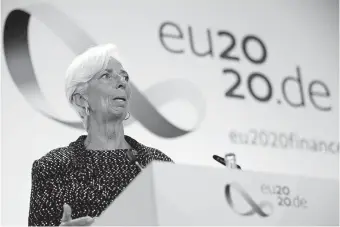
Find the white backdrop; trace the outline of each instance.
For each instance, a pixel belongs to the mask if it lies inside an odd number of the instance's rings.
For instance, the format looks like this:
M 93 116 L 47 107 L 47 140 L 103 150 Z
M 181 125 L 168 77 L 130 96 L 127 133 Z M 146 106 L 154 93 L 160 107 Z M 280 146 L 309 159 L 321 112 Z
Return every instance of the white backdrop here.
M 307 0 L 303 1 L 288 0 L 242 0 L 188 1 L 154 0 L 137 1 L 131 0 L 119 1 L 105 0 L 95 1 L 57 0 L 48 2 L 52 8 L 63 13 L 98 44 L 113 43 L 118 46 L 134 85 L 150 100 L 164 117 L 179 128 L 193 130 L 186 135 L 173 138 L 165 138 L 151 132 L 136 120 L 126 127 L 126 134 L 147 145 L 158 148 L 178 163 L 222 167 L 211 158 L 213 154 L 222 155 L 227 152 L 235 152 L 239 162 L 244 170 L 280 173 L 338 179 L 339 175 L 338 110 L 338 1 Z M 78 137 L 83 131 L 64 125 L 45 117 L 31 105 L 16 86 L 2 53 L 2 155 L 2 225 L 25 225 L 27 221 L 30 190 L 30 174 L 32 162 L 55 148 L 67 145 Z M 64 93 L 64 72 L 75 54 L 54 32 L 44 21 L 33 16 L 29 25 L 29 49 L 39 85 L 50 106 L 62 120 L 79 120 L 67 103 Z M 147 97 L 147 90 L 176 79 L 185 87 L 187 83 L 200 94 L 194 97 L 199 104 L 187 100 L 173 87 L 167 89 L 171 98 L 156 105 L 155 97 Z M 2 27 L 10 11 L 41 2 L 33 0 L 2 0 Z M 240 77 L 223 72 L 224 68 L 238 72 Z M 263 63 L 255 63 L 250 60 L 261 61 L 265 47 L 266 57 Z M 303 105 L 297 108 L 288 103 L 301 103 L 304 99 Z M 52 15 L 47 14 L 42 17 L 53 21 Z M 156 91 L 159 97 L 167 96 L 160 91 Z M 272 92 L 270 96 L 269 87 L 264 77 L 269 81 Z M 268 96 L 269 101 L 257 101 Z M 225 57 L 220 56 L 222 52 L 226 52 Z M 195 51 L 206 55 L 199 56 Z M 296 82 L 300 74 L 300 83 Z M 254 77 L 249 75 L 258 72 Z M 247 139 L 249 144 L 244 144 Z

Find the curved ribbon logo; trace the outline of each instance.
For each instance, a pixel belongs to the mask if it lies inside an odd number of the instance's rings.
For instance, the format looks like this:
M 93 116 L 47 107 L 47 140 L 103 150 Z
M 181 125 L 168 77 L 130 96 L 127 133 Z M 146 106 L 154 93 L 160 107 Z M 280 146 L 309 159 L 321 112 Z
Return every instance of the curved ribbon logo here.
M 264 201 L 258 204 L 253 200 L 250 196 L 239 184 L 236 183 L 226 184 L 225 190 L 226 198 L 229 205 L 235 213 L 236 213 L 243 216 L 248 216 L 252 215 L 257 214 L 262 217 L 266 217 L 270 216 L 273 211 L 273 207 L 271 203 Z M 250 206 L 250 210 L 243 212 L 238 211 L 236 208 L 231 195 L 231 188 L 235 189 Z M 269 212 L 264 212 L 264 207 L 268 207 Z
M 37 80 L 31 60 L 28 42 L 28 28 L 30 17 L 33 16 L 42 22 L 48 27 L 76 54 L 80 54 L 90 47 L 95 46 L 95 42 L 65 14 L 49 5 L 43 3 L 20 9 L 16 9 L 10 12 L 5 21 L 3 41 L 4 43 L 4 52 L 7 64 L 11 77 L 21 93 L 31 105 L 43 115 L 53 120 L 68 126 L 80 129 L 83 127 L 80 121 L 78 122 L 65 121 L 56 116 L 40 89 Z M 191 83 L 182 79 L 175 79 L 152 86 L 142 94 L 132 82 L 131 85 L 133 95 L 131 99 L 130 111 L 132 116 L 126 123 L 127 126 L 137 120 L 146 128 L 150 131 L 159 136 L 167 138 L 172 138 L 182 136 L 194 130 L 204 118 L 205 110 L 205 105 L 204 100 L 199 90 Z M 198 114 L 198 121 L 192 130 L 183 130 L 171 123 L 157 111 L 156 107 L 175 99 L 186 99 L 195 107 Z

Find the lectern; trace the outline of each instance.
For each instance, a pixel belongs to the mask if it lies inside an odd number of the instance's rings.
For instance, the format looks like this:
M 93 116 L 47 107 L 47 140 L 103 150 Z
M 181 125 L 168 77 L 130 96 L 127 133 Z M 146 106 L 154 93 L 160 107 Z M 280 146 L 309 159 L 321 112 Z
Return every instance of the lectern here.
M 338 180 L 326 179 L 316 179 L 304 177 L 252 172 L 250 171 L 230 170 L 222 168 L 153 162 L 136 177 L 131 183 L 102 214 L 95 223 L 96 226 L 121 226 L 146 225 L 150 226 L 175 225 L 224 225 L 339 225 L 339 187 Z

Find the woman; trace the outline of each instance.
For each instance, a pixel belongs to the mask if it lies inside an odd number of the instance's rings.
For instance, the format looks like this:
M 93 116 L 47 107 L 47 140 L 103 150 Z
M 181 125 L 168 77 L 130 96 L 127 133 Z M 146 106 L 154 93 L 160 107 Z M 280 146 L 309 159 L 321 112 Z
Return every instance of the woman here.
M 131 90 L 129 84 L 129 76 L 117 58 L 115 45 L 108 44 L 91 48 L 76 58 L 69 67 L 66 74 L 66 92 L 68 100 L 82 119 L 87 135 L 82 135 L 68 146 L 55 149 L 33 163 L 32 172 L 32 185 L 30 201 L 29 226 L 58 225 L 90 225 L 94 222 L 94 218 L 100 215 L 137 175 L 141 170 L 153 160 L 172 162 L 170 158 L 158 150 L 144 145 L 124 134 L 123 122 L 128 116 L 128 105 L 131 95 Z M 127 154 L 132 154 L 137 158 L 138 164 L 131 162 Z

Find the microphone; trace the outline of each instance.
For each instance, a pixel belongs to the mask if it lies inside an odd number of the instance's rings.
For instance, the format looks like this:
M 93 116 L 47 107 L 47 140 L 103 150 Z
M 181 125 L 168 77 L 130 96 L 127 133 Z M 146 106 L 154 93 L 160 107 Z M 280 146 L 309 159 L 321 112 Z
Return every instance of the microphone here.
M 134 153 L 136 152 L 133 150 L 128 150 L 126 153 L 128 160 L 129 158 L 129 163 L 132 164 L 133 164 L 133 163 L 137 165 L 142 172 L 142 170 L 143 168 L 138 161 L 137 158 Z
M 225 159 L 217 155 L 213 155 L 213 159 L 220 163 L 221 164 L 225 166 L 226 166 L 226 162 Z M 236 164 L 237 169 L 241 169 L 241 167 L 240 166 Z

